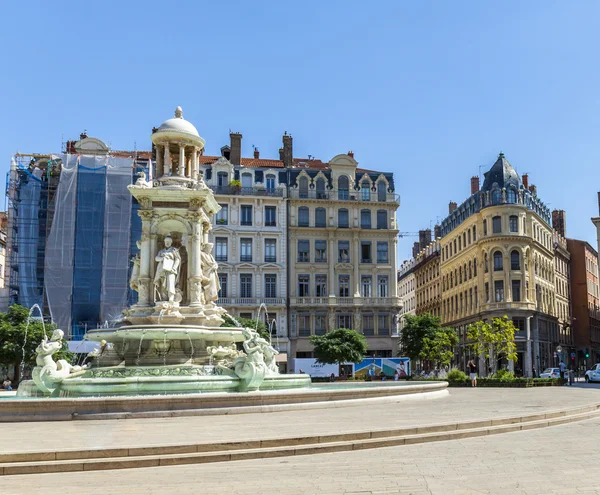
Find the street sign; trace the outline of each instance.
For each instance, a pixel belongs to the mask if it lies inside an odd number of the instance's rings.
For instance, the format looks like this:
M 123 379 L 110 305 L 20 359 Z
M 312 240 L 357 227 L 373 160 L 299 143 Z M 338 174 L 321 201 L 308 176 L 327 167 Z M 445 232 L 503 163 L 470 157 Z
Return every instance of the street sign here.
M 576 356 L 576 353 L 575 352 L 571 352 L 571 355 L 570 355 L 573 360 Z

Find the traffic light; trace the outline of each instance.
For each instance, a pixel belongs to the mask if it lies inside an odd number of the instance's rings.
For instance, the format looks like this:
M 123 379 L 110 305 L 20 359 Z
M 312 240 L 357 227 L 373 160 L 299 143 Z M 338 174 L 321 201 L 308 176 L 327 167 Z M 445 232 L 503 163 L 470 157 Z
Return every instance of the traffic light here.
M 585 354 L 585 358 L 588 359 L 589 357 L 589 352 L 586 348 Z

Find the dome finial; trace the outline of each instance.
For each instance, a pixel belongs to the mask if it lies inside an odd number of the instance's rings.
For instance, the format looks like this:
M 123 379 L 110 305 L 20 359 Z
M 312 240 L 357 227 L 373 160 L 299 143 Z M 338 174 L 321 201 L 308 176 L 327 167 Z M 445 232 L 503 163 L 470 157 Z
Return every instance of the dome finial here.
M 175 108 L 174 116 L 177 118 L 183 118 L 183 112 L 181 107 L 179 106 L 177 106 L 176 110 Z
M 498 158 L 505 158 L 505 156 L 503 152 L 501 150 L 498 156 L 500 157 Z

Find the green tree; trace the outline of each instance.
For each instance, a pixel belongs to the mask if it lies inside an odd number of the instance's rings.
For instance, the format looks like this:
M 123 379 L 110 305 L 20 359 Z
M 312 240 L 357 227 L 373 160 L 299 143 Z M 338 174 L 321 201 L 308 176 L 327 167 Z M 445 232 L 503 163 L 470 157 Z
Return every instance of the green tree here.
M 405 323 L 402 329 L 399 341 L 399 355 L 406 356 L 414 360 L 422 359 L 421 355 L 423 348 L 425 338 L 433 339 L 436 333 L 442 329 L 441 324 L 441 319 L 428 313 L 420 315 L 404 315 L 404 319 Z
M 454 354 L 453 349 L 458 343 L 458 337 L 455 329 L 447 327 L 442 327 L 434 331 L 432 335 L 423 338 L 421 351 L 419 357 L 432 363 L 439 368 L 449 366 Z
M 493 368 L 495 370 L 497 362 L 504 357 L 515 362 L 517 361 L 518 357 L 514 340 L 514 334 L 516 329 L 512 321 L 506 315 L 501 318 L 492 318 L 490 323 L 479 321 L 469 325 L 467 328 L 467 338 L 471 341 L 470 345 L 476 355 L 482 355 L 489 360 L 493 352 L 496 357 Z
M 20 381 L 20 364 L 23 359 L 23 348 L 25 349 L 24 360 L 26 365 L 35 365 L 36 354 L 35 350 L 44 337 L 43 324 L 37 319 L 31 319 L 27 328 L 27 321 L 29 317 L 29 309 L 16 304 L 9 307 L 7 313 L 0 313 L 0 363 L 14 366 L 16 371 L 14 382 Z M 74 358 L 75 354 L 69 351 L 67 345 L 63 342 L 63 348 L 53 356 L 54 360 L 63 359 L 71 363 Z M 56 326 L 52 324 L 46 324 L 46 333 L 49 339 Z M 27 329 L 27 338 L 25 339 L 26 327 Z
M 270 341 L 270 335 L 269 330 L 267 326 L 263 321 L 255 319 L 250 319 L 242 317 L 236 318 L 242 327 L 246 327 L 251 329 L 257 331 L 260 337 L 264 338 L 265 340 Z M 233 320 L 227 314 L 224 319 L 226 321 L 220 326 L 225 327 L 237 327 Z
M 324 364 L 340 364 L 346 362 L 360 363 L 363 359 L 368 347 L 367 341 L 363 335 L 354 330 L 339 328 L 322 335 L 314 335 L 310 337 L 310 341 L 314 348 L 314 354 L 318 362 Z

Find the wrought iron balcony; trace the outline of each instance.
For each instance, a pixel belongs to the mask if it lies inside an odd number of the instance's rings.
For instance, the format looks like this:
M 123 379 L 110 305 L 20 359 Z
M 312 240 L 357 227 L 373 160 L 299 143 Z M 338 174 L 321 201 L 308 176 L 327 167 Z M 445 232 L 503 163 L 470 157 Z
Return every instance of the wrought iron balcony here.
M 284 197 L 284 189 L 279 188 L 271 189 L 256 187 L 223 186 L 213 186 L 208 187 L 216 194 L 230 195 L 251 196 Z

